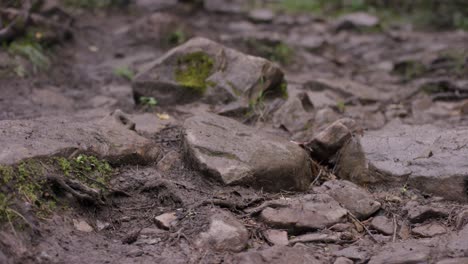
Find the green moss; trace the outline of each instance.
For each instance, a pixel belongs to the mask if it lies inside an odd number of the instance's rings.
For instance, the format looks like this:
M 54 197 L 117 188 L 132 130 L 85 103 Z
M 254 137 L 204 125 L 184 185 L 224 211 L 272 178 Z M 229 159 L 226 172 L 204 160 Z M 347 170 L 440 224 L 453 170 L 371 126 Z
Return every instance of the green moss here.
M 112 171 L 112 167 L 106 161 L 98 159 L 94 156 L 80 155 L 75 158 L 69 161 L 70 167 L 69 172 L 67 176 L 77 179 L 81 182 L 93 188 L 104 189 L 110 178 Z
M 13 175 L 14 171 L 12 167 L 11 166 L 1 165 L 0 166 L 0 177 L 1 181 L 5 184 L 7 184 L 13 179 Z
M 281 96 L 285 99 L 289 98 L 288 97 L 287 82 L 283 80 L 280 85 L 280 90 Z
M 177 82 L 185 87 L 190 88 L 199 93 L 203 94 L 209 84 L 206 80 L 212 72 L 214 66 L 214 62 L 212 58 L 205 53 L 200 51 L 186 54 L 178 58 L 177 63 L 177 67 L 175 71 L 175 79 Z

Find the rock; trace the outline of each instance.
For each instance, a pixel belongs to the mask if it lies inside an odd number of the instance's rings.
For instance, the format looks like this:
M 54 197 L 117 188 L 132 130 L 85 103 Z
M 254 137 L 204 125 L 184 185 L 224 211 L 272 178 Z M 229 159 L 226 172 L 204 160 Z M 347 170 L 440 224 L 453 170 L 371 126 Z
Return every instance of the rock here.
M 468 256 L 468 225 L 461 230 L 457 233 L 453 234 L 449 237 L 449 241 L 446 246 L 446 251 L 450 257 L 464 257 Z
M 347 215 L 347 210 L 343 208 L 332 198 L 325 194 L 309 194 L 301 197 L 285 200 L 278 200 L 270 201 L 265 208 L 261 211 L 260 218 L 261 220 L 270 226 L 278 228 L 284 228 L 290 230 L 295 233 L 326 228 L 340 222 L 344 222 Z
M 154 11 L 166 9 L 170 7 L 174 7 L 178 2 L 178 0 L 156 0 L 158 1 L 152 0 L 136 0 L 135 2 L 135 6 L 147 11 Z
M 468 257 L 464 257 L 466 258 L 460 258 L 444 259 L 437 262 L 435 263 L 438 264 L 468 264 Z
M 94 116 L 87 114 L 72 116 L 47 117 L 30 120 L 8 120 L 0 121 L 0 144 L 2 148 L 0 152 L 0 164 L 13 164 L 29 158 L 57 155 L 68 157 L 72 152 L 91 153 L 107 160 L 113 164 L 145 164 L 157 158 L 159 150 L 150 140 L 140 136 L 132 130 L 134 123 L 128 119 L 127 115 L 118 110 L 107 116 Z
M 380 130 L 366 132 L 361 139 L 355 138 L 342 148 L 340 158 L 337 163 L 336 175 L 341 178 L 360 183 L 388 182 L 405 183 L 424 192 L 442 197 L 446 199 L 462 201 L 468 201 L 468 196 L 465 190 L 465 183 L 468 179 L 468 165 L 464 157 L 468 156 L 468 148 L 461 147 L 468 144 L 468 132 L 467 128 L 443 129 L 431 125 L 415 126 L 402 124 L 396 121 L 389 124 Z
M 354 121 L 347 119 L 341 119 L 336 121 L 315 136 L 311 141 L 306 144 L 306 148 L 310 151 L 312 158 L 319 161 L 330 161 L 337 152 L 352 138 L 352 134 L 350 129 L 348 128 L 347 123 L 352 125 Z
M 350 259 L 343 257 L 338 257 L 334 262 L 333 264 L 353 264 L 354 262 Z
M 268 94 L 268 98 L 285 96 L 286 88 L 281 70 L 272 63 L 262 58 L 249 56 L 204 38 L 197 37 L 190 40 L 184 44 L 173 49 L 152 63 L 135 78 L 132 85 L 135 99 L 144 96 L 156 98 L 161 106 L 181 104 L 192 102 L 199 99 L 206 103 L 223 105 L 227 103 L 239 100 L 243 105 L 248 106 L 253 102 L 257 102 L 264 94 Z
M 348 181 L 342 181 L 334 180 L 325 182 L 322 186 L 327 189 L 326 193 L 328 194 L 357 217 L 357 218 L 362 219 L 366 219 L 380 209 L 381 205 L 380 203 L 376 201 L 370 193 L 362 188 Z
M 439 208 L 432 206 L 408 206 L 407 204 L 406 208 L 408 208 L 408 219 L 413 223 L 420 223 L 425 221 L 428 219 L 440 218 L 447 217 L 449 213 L 449 211 L 445 208 Z
M 204 3 L 204 7 L 207 11 L 211 12 L 228 13 L 232 13 L 237 14 L 244 13 L 246 9 L 245 2 L 246 1 L 240 0 L 204 0 L 203 3 Z
M 358 29 L 376 27 L 379 23 L 379 19 L 375 16 L 362 12 L 355 12 L 357 13 L 353 13 L 345 15 L 339 18 L 335 25 L 335 30 L 337 31 L 353 29 Z
M 412 229 L 412 233 L 418 236 L 423 237 L 431 237 L 447 233 L 447 231 L 445 227 L 439 224 L 435 223 L 429 223 L 431 224 L 427 224 L 415 227 Z
M 455 227 L 457 230 L 461 230 L 462 228 L 468 224 L 468 209 L 465 209 L 458 213 L 455 219 Z
M 265 231 L 264 230 L 263 234 L 266 240 L 273 245 L 288 245 L 289 241 L 288 240 L 288 236 L 286 231 L 270 229 Z
M 323 47 L 326 42 L 324 38 L 320 36 L 314 35 L 306 35 L 308 36 L 304 36 L 297 41 L 297 45 L 306 49 L 309 51 L 315 51 Z
M 250 11 L 248 15 L 249 19 L 253 21 L 253 22 L 264 23 L 268 23 L 272 21 L 274 19 L 275 15 L 272 10 L 268 9 L 254 9 Z
M 83 232 L 89 233 L 94 231 L 93 227 L 90 226 L 87 222 L 83 220 L 79 220 L 73 219 L 73 224 L 76 230 Z
M 194 243 L 199 247 L 208 247 L 223 252 L 223 251 L 240 252 L 246 248 L 249 237 L 248 232 L 244 225 L 237 220 L 234 216 L 227 212 L 218 210 L 211 218 L 209 229 L 205 232 L 201 233 L 198 240 Z
M 311 182 L 311 164 L 305 151 L 295 144 L 284 139 L 262 133 L 231 119 L 211 114 L 204 114 L 187 119 L 184 124 L 185 131 L 184 144 L 184 150 L 188 159 L 195 167 L 206 174 L 219 180 L 225 184 L 232 185 L 243 184 L 269 191 L 292 190 L 306 190 Z
M 150 137 L 154 135 L 162 130 L 168 126 L 173 125 L 176 123 L 172 120 L 162 120 L 156 115 L 152 113 L 144 113 L 142 114 L 135 114 L 130 116 L 130 118 L 135 124 L 135 130 L 139 133 L 143 135 L 146 135 Z
M 176 224 L 177 218 L 176 214 L 175 212 L 171 212 L 169 213 L 165 213 L 155 217 L 155 222 L 158 227 L 162 229 L 168 230 L 173 226 Z
M 377 216 L 373 218 L 371 222 L 371 227 L 376 230 L 385 235 L 392 235 L 394 231 L 394 225 L 392 221 L 386 217 L 384 216 Z
M 294 238 L 290 240 L 290 244 L 301 243 L 335 243 L 341 240 L 339 236 L 335 234 L 319 233 L 311 233 L 309 234 L 301 235 Z
M 285 263 L 292 264 L 322 264 L 329 263 L 328 260 L 320 256 L 312 254 L 314 252 L 305 247 L 300 247 L 274 246 L 261 251 L 257 250 L 250 250 L 247 252 L 236 255 L 231 263 L 256 264 L 281 264 Z
M 162 172 L 168 172 L 174 168 L 177 164 L 178 161 L 182 159 L 181 154 L 178 152 L 173 150 L 173 151 L 168 152 L 157 164 L 156 166 L 159 171 Z
M 369 253 L 365 250 L 357 246 L 350 246 L 343 249 L 333 252 L 333 255 L 339 257 L 344 257 L 352 260 L 357 262 L 358 263 L 363 263 L 369 259 L 370 258 Z
M 96 223 L 97 230 L 100 231 L 104 230 L 110 227 L 110 223 L 106 222 L 104 222 L 97 220 Z
M 315 92 L 328 90 L 333 92 L 337 94 L 341 100 L 339 101 L 344 101 L 347 99 L 356 99 L 363 103 L 373 103 L 377 102 L 384 101 L 390 98 L 389 94 L 383 91 L 378 90 L 373 87 L 347 79 L 341 79 L 335 78 L 333 79 L 317 78 L 318 79 L 308 80 L 304 85 L 305 88 Z M 338 98 L 334 99 L 337 100 Z
M 276 127 L 280 127 L 285 129 L 289 132 L 293 133 L 304 130 L 313 125 L 313 115 L 311 111 L 313 107 L 310 102 L 304 102 L 297 96 L 291 96 L 275 113 L 273 117 L 273 122 Z
M 369 264 L 405 264 L 426 263 L 430 263 L 430 251 L 429 247 L 422 244 L 417 241 L 407 241 L 409 242 L 396 243 L 388 244 L 381 249 L 377 254 L 370 259 Z

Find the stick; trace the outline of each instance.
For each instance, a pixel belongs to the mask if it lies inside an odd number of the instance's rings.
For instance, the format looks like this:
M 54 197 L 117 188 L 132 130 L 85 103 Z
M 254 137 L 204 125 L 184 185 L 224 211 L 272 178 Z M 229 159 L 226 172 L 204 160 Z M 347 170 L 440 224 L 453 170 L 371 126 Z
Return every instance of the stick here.
M 367 227 L 355 216 L 350 212 L 348 210 L 348 216 L 350 216 L 353 220 L 357 222 L 363 227 L 366 232 L 370 237 L 373 242 L 378 243 L 379 243 L 375 238 Z
M 396 216 L 394 213 L 393 218 L 393 233 L 392 242 L 395 243 L 396 239 L 397 227 L 397 223 Z

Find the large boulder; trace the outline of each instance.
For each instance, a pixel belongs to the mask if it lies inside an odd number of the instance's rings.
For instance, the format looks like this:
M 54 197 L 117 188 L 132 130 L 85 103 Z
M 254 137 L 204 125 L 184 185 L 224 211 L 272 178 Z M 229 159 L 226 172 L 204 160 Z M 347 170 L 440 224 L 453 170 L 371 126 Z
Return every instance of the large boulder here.
M 468 164 L 465 159 L 468 155 L 468 128 L 460 128 L 448 130 L 430 125 L 416 126 L 406 125 L 399 122 L 392 122 L 381 130 L 366 132 L 362 138 L 354 137 L 340 151 L 339 159 L 337 163 L 337 173 L 339 177 L 362 183 L 393 182 L 399 185 L 407 183 L 411 187 L 417 188 L 424 192 L 440 196 L 450 200 L 468 201 L 468 196 L 466 192 L 468 179 Z
M 155 159 L 159 153 L 158 148 L 154 146 L 150 140 L 140 136 L 133 130 L 135 125 L 125 114 L 118 110 L 105 117 L 100 117 L 85 115 L 81 116 L 57 117 L 52 117 L 29 120 L 10 120 L 0 121 L 0 146 L 0 164 L 13 164 L 25 159 L 39 157 L 58 155 L 68 156 L 73 153 L 85 152 L 94 154 L 107 159 L 112 163 L 145 163 Z
M 184 148 L 188 160 L 198 169 L 207 175 L 215 178 L 228 185 L 242 184 L 269 191 L 292 190 L 307 190 L 312 179 L 311 164 L 306 152 L 297 145 L 282 138 L 260 132 L 229 118 L 211 114 L 204 114 L 187 119 L 184 124 L 185 131 Z
M 214 104 L 223 104 L 239 100 L 246 106 L 266 96 L 283 96 L 286 92 L 286 86 L 283 79 L 283 74 L 279 68 L 269 61 L 259 57 L 250 56 L 229 48 L 205 38 L 198 37 L 190 40 L 184 44 L 173 49 L 151 64 L 136 77 L 133 83 L 134 95 L 137 101 L 143 96 L 157 98 L 159 105 L 170 105 L 187 103 L 201 98 L 204 102 Z

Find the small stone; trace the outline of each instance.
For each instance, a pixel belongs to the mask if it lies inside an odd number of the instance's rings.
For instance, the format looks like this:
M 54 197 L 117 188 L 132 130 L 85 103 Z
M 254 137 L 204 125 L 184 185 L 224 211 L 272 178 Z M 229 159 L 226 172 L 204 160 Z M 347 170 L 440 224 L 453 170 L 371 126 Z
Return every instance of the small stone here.
M 465 258 L 460 258 L 444 259 L 439 261 L 435 264 L 468 264 L 468 257 L 463 257 Z
M 447 231 L 445 227 L 439 224 L 435 223 L 431 223 L 429 224 L 423 225 L 416 227 L 412 229 L 412 233 L 418 236 L 423 237 L 432 237 L 438 235 L 445 234 Z
M 83 220 L 79 220 L 73 219 L 73 224 L 75 228 L 79 231 L 83 232 L 87 232 L 88 233 L 93 231 L 94 230 L 87 222 Z
M 173 226 L 176 224 L 177 217 L 175 212 L 170 212 L 172 213 L 165 213 L 156 217 L 155 218 L 156 225 L 160 228 L 167 230 L 168 230 Z
M 309 233 L 311 234 L 307 234 L 299 236 L 298 236 L 290 240 L 290 244 L 301 243 L 318 243 L 316 242 L 325 243 L 335 243 L 341 240 L 339 236 L 335 234 L 317 233 Z
M 380 209 L 381 204 L 375 200 L 371 194 L 366 190 L 360 187 L 353 183 L 346 181 L 335 180 L 325 182 L 322 186 L 327 189 L 326 193 L 332 197 L 352 213 L 359 219 L 366 219 Z
M 386 235 L 392 235 L 394 230 L 393 223 L 391 220 L 384 216 L 377 216 L 372 219 L 371 226 L 374 229 Z
M 368 28 L 377 26 L 379 22 L 379 19 L 375 16 L 362 12 L 355 12 L 357 13 L 353 13 L 345 15 L 341 17 L 340 17 L 335 26 L 336 31 L 353 29 Z
M 338 232 L 342 232 L 347 231 L 353 228 L 353 225 L 350 223 L 338 223 L 330 227 L 330 230 Z
M 97 220 L 96 223 L 97 230 L 100 231 L 104 230 L 110 227 L 110 223 L 106 222 L 104 222 Z
M 339 257 L 335 260 L 334 264 L 353 264 L 354 262 L 350 259 L 343 257 Z
M 249 12 L 249 19 L 253 21 L 253 22 L 264 23 L 268 23 L 272 21 L 275 15 L 272 10 L 268 9 L 255 9 Z
M 396 264 L 402 264 L 425 263 L 429 263 L 430 255 L 430 248 L 422 244 L 418 241 L 408 241 L 410 242 L 392 243 L 388 244 L 379 250 L 379 252 L 370 259 L 369 264 L 385 264 L 389 263 Z M 391 262 L 388 261 L 391 260 Z
M 446 209 L 442 208 L 438 208 L 430 206 L 415 206 L 417 207 L 412 207 L 408 208 L 408 219 L 413 223 L 419 223 L 423 222 L 428 219 L 440 218 L 447 217 L 449 213 Z
M 246 248 L 249 236 L 247 230 L 244 225 L 237 220 L 232 214 L 224 211 L 219 211 L 212 216 L 209 228 L 207 231 L 200 234 L 198 240 L 194 243 L 199 247 L 206 247 L 221 251 L 226 251 L 239 252 Z
M 288 245 L 289 241 L 288 240 L 288 235 L 286 231 L 270 229 L 265 231 L 264 230 L 263 234 L 266 240 L 270 243 L 274 245 Z
M 455 219 L 455 226 L 457 230 L 459 230 L 463 228 L 467 223 L 468 225 L 468 209 L 465 209 L 458 214 Z
M 350 259 L 359 263 L 363 263 L 369 259 L 369 253 L 365 250 L 357 246 L 350 246 L 343 249 L 333 252 L 333 255 L 339 257 L 344 257 Z

